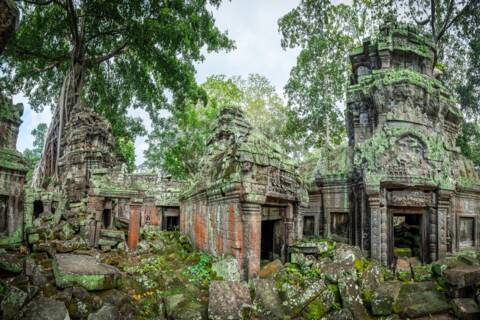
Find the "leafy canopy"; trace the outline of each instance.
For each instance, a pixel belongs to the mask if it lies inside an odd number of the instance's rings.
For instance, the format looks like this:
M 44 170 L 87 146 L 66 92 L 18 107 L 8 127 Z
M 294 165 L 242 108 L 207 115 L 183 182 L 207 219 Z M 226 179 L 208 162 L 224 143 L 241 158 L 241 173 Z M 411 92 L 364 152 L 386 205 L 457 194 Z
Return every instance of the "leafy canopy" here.
M 217 27 L 208 6 L 218 7 L 222 0 L 151 0 L 147 1 L 135 0 L 122 1 L 118 0 L 25 0 L 17 2 L 22 16 L 16 36 L 6 49 L 6 59 L 2 59 L 0 67 L 5 76 L 2 82 L 9 91 L 23 91 L 29 98 L 33 108 L 38 111 L 49 105 L 56 106 L 64 79 L 74 66 L 80 68 L 83 78 L 73 90 L 88 105 L 107 117 L 111 123 L 115 137 L 132 141 L 135 136 L 144 133 L 141 120 L 127 117 L 128 107 L 145 108 L 154 122 L 158 120 L 158 110 L 170 108 L 169 96 L 178 101 L 188 96 L 200 96 L 204 93 L 196 86 L 194 63 L 203 60 L 203 48 L 208 52 L 233 48 L 233 43 Z
M 438 48 L 436 55 L 438 66 L 444 68 L 444 78 L 460 99 L 462 108 L 470 118 L 479 116 L 480 110 L 478 102 L 479 90 L 478 61 L 479 53 L 480 3 L 475 0 L 409 0 L 387 1 L 353 0 L 352 5 L 336 4 L 328 0 L 301 0 L 299 5 L 279 20 L 279 28 L 282 35 L 282 47 L 287 48 L 300 47 L 301 51 L 285 88 L 289 103 L 298 113 L 297 121 L 300 125 L 297 134 L 304 138 L 307 145 L 317 147 L 331 143 L 337 144 L 344 139 L 343 110 L 342 106 L 345 98 L 346 87 L 349 83 L 350 67 L 348 56 L 350 49 L 360 44 L 362 39 L 373 34 L 385 17 L 394 17 L 398 20 L 420 25 L 433 34 L 433 39 Z
M 239 77 L 228 78 L 222 75 L 211 76 L 201 85 L 207 94 L 207 102 L 200 100 L 190 100 L 180 109 L 173 111 L 170 117 L 162 119 L 149 136 L 148 142 L 149 146 L 145 154 L 147 167 L 159 169 L 165 173 L 180 179 L 186 179 L 194 176 L 199 170 L 199 162 L 205 151 L 206 143 L 211 133 L 212 126 L 222 108 L 233 105 L 238 106 L 244 110 L 250 123 L 270 139 L 293 151 L 298 150 L 303 147 L 294 140 L 288 120 L 291 114 L 274 88 L 266 78 L 257 74 L 252 74 L 246 80 Z

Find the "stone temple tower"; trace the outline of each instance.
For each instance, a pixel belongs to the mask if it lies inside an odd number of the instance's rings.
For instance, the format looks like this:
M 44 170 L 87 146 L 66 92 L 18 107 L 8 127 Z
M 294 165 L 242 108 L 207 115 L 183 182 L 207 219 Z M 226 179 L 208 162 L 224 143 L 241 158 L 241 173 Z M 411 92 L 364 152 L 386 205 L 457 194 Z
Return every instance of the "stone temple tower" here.
M 319 197 L 318 233 L 358 245 L 375 259 L 386 265 L 394 263 L 399 253 L 417 257 L 421 262 L 430 262 L 456 250 L 480 248 L 479 228 L 480 224 L 480 180 L 472 162 L 464 158 L 455 144 L 462 116 L 451 93 L 434 74 L 434 56 L 435 48 L 428 35 L 413 27 L 389 22 L 381 27 L 376 37 L 365 40 L 362 46 L 354 50 L 350 56 L 352 67 L 351 83 L 348 89 L 346 117 L 348 145 L 333 153 L 330 159 L 319 164 L 317 182 Z
M 91 170 L 103 168 L 111 168 L 115 166 L 117 162 L 114 145 L 114 140 L 110 123 L 103 117 L 99 115 L 93 110 L 80 103 L 73 108 L 71 118 L 65 128 L 66 135 L 62 140 L 62 154 L 59 160 L 59 180 L 62 184 L 61 189 L 66 192 L 70 202 L 77 202 L 85 196 L 88 190 Z

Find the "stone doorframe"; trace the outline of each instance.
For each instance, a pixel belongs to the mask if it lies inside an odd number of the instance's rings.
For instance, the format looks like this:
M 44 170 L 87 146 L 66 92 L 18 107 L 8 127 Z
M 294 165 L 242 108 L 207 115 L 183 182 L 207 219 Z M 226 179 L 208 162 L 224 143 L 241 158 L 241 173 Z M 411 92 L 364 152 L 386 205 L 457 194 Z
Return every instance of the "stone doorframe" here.
M 391 255 L 390 234 L 390 223 L 389 208 L 402 208 L 419 211 L 424 210 L 425 214 L 426 236 L 425 240 L 427 247 L 428 256 L 426 260 L 428 262 L 437 260 L 437 253 L 439 245 L 437 240 L 438 230 L 437 211 L 435 202 L 436 194 L 434 190 L 427 188 L 419 188 L 411 189 L 407 187 L 389 189 L 382 187 L 379 193 L 368 192 L 368 206 L 370 213 L 370 238 L 371 244 L 370 249 L 371 257 L 383 265 L 387 266 L 391 261 Z
M 421 215 L 420 229 L 421 245 L 421 249 L 422 255 L 420 258 L 422 263 L 428 262 L 430 258 L 428 241 L 429 237 L 428 227 L 427 229 L 429 218 L 429 212 L 428 208 L 411 208 L 393 207 L 389 207 L 388 210 L 388 252 L 388 265 L 392 265 L 394 261 L 394 234 L 393 217 L 396 215 Z

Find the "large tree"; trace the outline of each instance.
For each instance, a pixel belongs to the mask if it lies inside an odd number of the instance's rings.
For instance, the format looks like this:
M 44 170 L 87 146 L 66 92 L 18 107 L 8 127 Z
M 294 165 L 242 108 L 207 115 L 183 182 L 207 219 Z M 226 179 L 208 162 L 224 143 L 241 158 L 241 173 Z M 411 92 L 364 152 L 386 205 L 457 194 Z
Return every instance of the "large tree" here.
M 476 91 L 478 96 L 478 82 L 474 84 L 475 80 L 464 76 L 468 70 L 472 71 L 472 63 L 478 55 L 478 51 L 471 48 L 472 42 L 478 35 L 480 9 L 480 0 L 400 0 L 396 1 L 382 0 L 377 1 L 361 0 L 353 0 L 351 5 L 335 4 L 329 0 L 301 0 L 299 5 L 279 20 L 279 26 L 282 37 L 282 47 L 287 48 L 300 47 L 301 51 L 297 59 L 297 63 L 291 71 L 290 78 L 285 88 L 289 103 L 298 113 L 297 122 L 304 124 L 298 128 L 305 137 L 307 143 L 313 146 L 320 146 L 326 143 L 339 143 L 343 137 L 343 112 L 342 105 L 349 80 L 350 69 L 348 55 L 351 48 L 360 44 L 363 38 L 373 34 L 378 26 L 387 17 L 419 25 L 431 33 L 438 49 L 434 57 L 438 62 L 437 67 L 444 70 L 446 80 L 461 98 Z M 461 103 L 464 109 L 478 114 L 478 106 L 473 103 L 469 105 Z
M 215 51 L 234 46 L 225 34 L 218 30 L 208 6 L 217 7 L 222 0 L 77 0 L 23 0 L 18 2 L 22 17 L 16 38 L 7 49 L 7 58 L 1 65 L 2 71 L 8 75 L 5 84 L 13 91 L 23 91 L 29 98 L 33 109 L 39 110 L 48 105 L 54 105 L 54 115 L 48 133 L 41 165 L 44 175 L 54 176 L 56 172 L 56 162 L 61 155 L 60 144 L 64 126 L 69 121 L 71 108 L 81 100 L 109 119 L 118 142 L 132 141 L 135 135 L 143 132 L 141 121 L 127 117 L 128 107 L 145 108 L 155 123 L 159 109 L 168 108 L 169 96 L 174 100 L 181 100 L 188 96 L 202 95 L 194 80 L 194 63 L 203 59 L 202 50 Z
M 289 124 L 289 119 L 292 115 L 270 82 L 264 77 L 257 74 L 252 74 L 246 80 L 239 77 L 228 78 L 222 75 L 212 76 L 201 86 L 207 92 L 207 100 L 189 99 L 182 108 L 173 111 L 170 117 L 165 118 L 155 126 L 148 140 L 149 146 L 145 154 L 147 167 L 154 169 L 160 169 L 164 174 L 168 174 L 180 179 L 187 179 L 193 177 L 199 170 L 200 160 L 205 151 L 206 142 L 211 134 L 212 125 L 223 107 L 237 106 L 244 110 L 246 117 L 252 125 L 270 139 L 286 148 L 294 154 L 300 154 L 303 146 L 292 133 L 292 128 Z

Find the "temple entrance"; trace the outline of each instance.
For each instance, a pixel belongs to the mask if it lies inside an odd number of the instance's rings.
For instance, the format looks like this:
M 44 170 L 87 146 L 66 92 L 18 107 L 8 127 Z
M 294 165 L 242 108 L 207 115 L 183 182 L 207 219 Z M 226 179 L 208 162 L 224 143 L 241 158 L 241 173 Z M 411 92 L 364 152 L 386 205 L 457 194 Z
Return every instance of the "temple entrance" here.
M 104 209 L 102 215 L 102 220 L 104 228 L 109 228 L 111 225 L 112 220 L 111 209 Z
M 165 220 L 166 220 L 166 225 L 165 230 L 170 231 L 178 230 L 179 224 L 179 217 L 177 216 L 167 216 Z
M 33 203 L 33 215 L 34 219 L 38 218 L 44 211 L 43 202 L 40 200 L 35 200 Z
M 285 231 L 283 219 L 285 208 L 281 207 L 265 206 L 262 209 L 261 236 L 261 260 L 273 260 L 279 258 L 279 259 L 283 258 L 283 252 L 285 240 Z
M 173 231 L 178 230 L 179 228 L 180 223 L 179 214 L 179 208 L 177 207 L 163 207 L 161 208 L 162 220 L 162 230 Z
M 7 233 L 8 229 L 8 197 L 4 196 L 0 196 L 0 234 L 2 234 Z
M 390 253 L 390 263 L 394 263 L 399 258 L 415 258 L 419 260 L 419 262 L 426 263 L 427 261 L 427 240 L 426 231 L 425 214 L 421 212 L 393 212 L 389 215 L 390 219 L 390 237 L 389 241 Z

